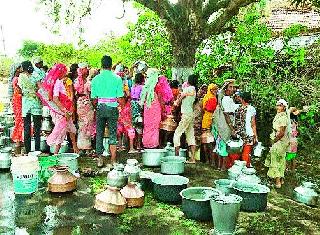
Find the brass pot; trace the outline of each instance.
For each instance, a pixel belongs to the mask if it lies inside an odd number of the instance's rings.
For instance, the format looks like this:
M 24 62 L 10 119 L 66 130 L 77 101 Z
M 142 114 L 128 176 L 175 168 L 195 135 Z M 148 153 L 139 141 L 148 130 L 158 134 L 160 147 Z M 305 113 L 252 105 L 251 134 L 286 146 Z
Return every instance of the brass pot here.
M 212 135 L 210 130 L 204 130 L 201 136 L 201 143 L 205 144 L 209 143 L 213 143 L 215 140 L 213 135 Z
M 69 192 L 75 190 L 77 185 L 77 178 L 68 171 L 68 167 L 66 166 L 58 166 L 56 167 L 51 167 L 51 169 L 55 172 L 53 176 L 48 180 L 48 190 L 51 192 L 61 193 L 65 192 Z
M 171 132 L 174 132 L 177 127 L 177 124 L 174 119 L 173 115 L 168 115 L 165 120 L 161 122 L 160 127 L 160 129 Z
M 130 183 L 122 189 L 120 191 L 123 197 L 126 199 L 128 208 L 129 207 L 142 207 L 144 204 L 144 193 L 137 185 L 133 183 Z
M 96 195 L 94 208 L 102 212 L 108 213 L 111 214 L 119 214 L 123 213 L 126 207 L 126 200 L 121 194 L 118 188 L 108 186 L 106 190 L 101 193 L 97 195 Z

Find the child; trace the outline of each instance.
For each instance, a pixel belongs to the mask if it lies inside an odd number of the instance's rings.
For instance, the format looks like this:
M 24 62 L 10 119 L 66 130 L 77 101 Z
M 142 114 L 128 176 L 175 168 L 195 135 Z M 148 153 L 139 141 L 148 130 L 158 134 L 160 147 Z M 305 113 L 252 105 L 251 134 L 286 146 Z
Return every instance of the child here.
M 144 80 L 144 75 L 141 73 L 137 73 L 135 76 L 135 83 L 132 88 L 131 91 L 131 100 L 132 116 L 132 120 L 133 126 L 137 135 L 137 137 L 136 144 L 137 150 L 141 150 L 142 136 L 142 109 L 139 102 L 140 102 L 141 91 L 142 91 Z

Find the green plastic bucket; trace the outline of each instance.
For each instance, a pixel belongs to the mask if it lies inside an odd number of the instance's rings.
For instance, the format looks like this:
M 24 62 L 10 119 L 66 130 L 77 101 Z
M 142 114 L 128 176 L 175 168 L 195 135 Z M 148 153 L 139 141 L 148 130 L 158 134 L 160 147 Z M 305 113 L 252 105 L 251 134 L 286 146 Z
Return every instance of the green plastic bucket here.
M 31 194 L 37 191 L 38 189 L 38 171 L 34 171 L 36 172 L 28 173 L 22 172 L 18 174 L 19 173 L 12 173 L 13 177 L 14 191 L 16 194 Z
M 57 161 L 57 157 L 55 156 L 42 156 L 38 158 L 39 160 L 40 169 L 39 176 L 39 181 L 43 183 L 46 183 L 48 180 L 53 174 L 54 173 L 47 168 L 51 167 L 56 166 L 58 162 Z

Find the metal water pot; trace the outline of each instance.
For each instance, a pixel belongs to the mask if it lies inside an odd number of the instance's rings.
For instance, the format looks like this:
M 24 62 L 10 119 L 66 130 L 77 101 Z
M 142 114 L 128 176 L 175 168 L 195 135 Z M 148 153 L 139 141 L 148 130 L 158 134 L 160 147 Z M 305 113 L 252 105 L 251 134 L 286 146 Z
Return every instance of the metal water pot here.
M 115 165 L 114 169 L 108 173 L 107 178 L 107 184 L 112 187 L 122 188 L 123 187 L 126 185 L 128 180 L 127 175 L 124 171 L 124 168 L 123 164 L 118 164 L 116 165 Z
M 253 184 L 257 184 L 261 183 L 261 179 L 256 175 L 256 170 L 253 168 L 246 168 L 246 167 L 242 169 L 242 173 L 238 176 L 237 181 L 240 182 L 244 182 Z
M 8 147 L 0 149 L 0 169 L 6 169 L 10 168 L 11 164 L 11 153 L 12 149 L 11 147 Z
M 135 159 L 128 159 L 124 169 L 124 172 L 127 174 L 128 178 L 128 182 L 135 182 L 139 181 L 139 177 L 140 173 L 141 170 L 139 166 L 139 162 Z
M 318 204 L 319 199 L 319 195 L 316 191 L 315 188 L 315 184 L 314 184 L 310 182 L 304 182 L 302 185 L 294 189 L 294 193 L 293 195 L 295 200 L 304 204 L 311 206 L 317 206 Z

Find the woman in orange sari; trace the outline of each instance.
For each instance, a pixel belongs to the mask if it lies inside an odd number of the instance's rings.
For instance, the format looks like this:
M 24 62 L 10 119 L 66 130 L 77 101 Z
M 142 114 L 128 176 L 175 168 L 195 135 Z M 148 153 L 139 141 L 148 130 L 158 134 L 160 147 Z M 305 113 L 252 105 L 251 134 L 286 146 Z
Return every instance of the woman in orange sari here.
M 15 123 L 11 138 L 12 138 L 12 141 L 16 143 L 16 147 L 15 151 L 16 155 L 21 153 L 21 148 L 23 140 L 23 132 L 24 128 L 23 128 L 22 107 L 22 95 L 21 90 L 18 85 L 18 82 L 19 74 L 21 70 L 21 64 L 13 64 L 11 68 L 12 85 L 13 90 L 12 103 L 13 110 L 15 119 L 14 118 L 14 123 Z

